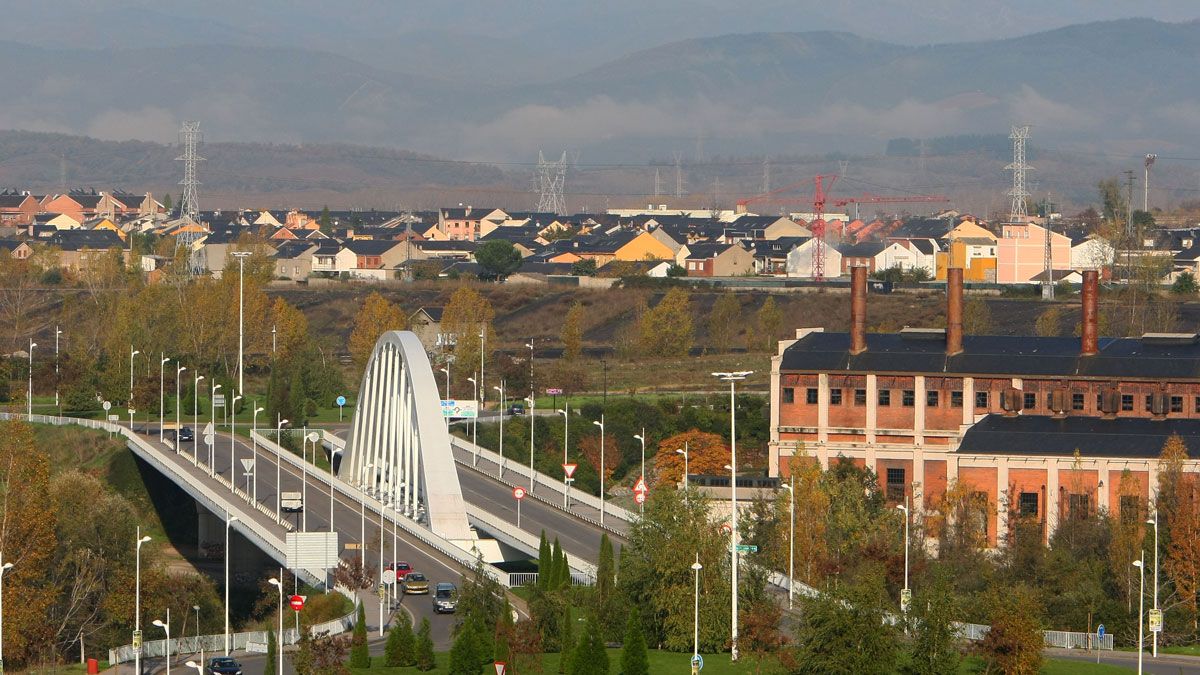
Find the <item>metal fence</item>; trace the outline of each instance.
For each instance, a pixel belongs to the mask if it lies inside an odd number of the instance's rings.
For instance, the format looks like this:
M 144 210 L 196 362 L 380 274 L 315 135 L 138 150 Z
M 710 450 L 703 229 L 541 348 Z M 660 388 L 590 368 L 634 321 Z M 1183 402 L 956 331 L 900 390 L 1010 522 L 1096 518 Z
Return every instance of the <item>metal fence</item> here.
M 1093 633 L 1048 630 L 1043 632 L 1046 647 L 1089 650 L 1097 648 L 1110 651 L 1114 649 L 1114 639 L 1111 633 L 1099 638 Z M 967 623 L 957 623 L 959 638 L 970 641 L 978 641 L 983 639 L 991 628 L 986 625 Z

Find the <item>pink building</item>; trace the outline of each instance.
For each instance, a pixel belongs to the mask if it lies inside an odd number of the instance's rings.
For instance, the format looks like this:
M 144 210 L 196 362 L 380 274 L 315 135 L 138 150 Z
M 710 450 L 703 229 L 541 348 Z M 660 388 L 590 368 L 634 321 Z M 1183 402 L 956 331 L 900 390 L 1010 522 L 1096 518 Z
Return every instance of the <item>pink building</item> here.
M 997 263 L 996 282 L 1001 283 L 1025 283 L 1045 270 L 1045 245 L 1046 229 L 1040 225 L 1033 223 L 1002 225 L 1001 235 L 997 242 Z M 1051 231 L 1052 266 L 1054 270 L 1064 270 L 1071 269 L 1071 245 L 1069 237 Z

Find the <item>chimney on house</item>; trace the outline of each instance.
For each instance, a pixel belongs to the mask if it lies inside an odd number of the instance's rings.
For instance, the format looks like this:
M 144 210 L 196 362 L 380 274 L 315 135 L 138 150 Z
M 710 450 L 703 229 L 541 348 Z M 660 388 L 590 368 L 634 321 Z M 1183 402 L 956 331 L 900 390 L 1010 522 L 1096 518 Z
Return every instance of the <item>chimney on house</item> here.
M 963 352 L 963 269 L 958 267 L 948 267 L 947 272 L 947 316 L 946 339 L 946 354 L 952 356 Z
M 1081 355 L 1090 356 L 1098 353 L 1098 272 L 1094 270 L 1084 270 L 1083 275 L 1082 290 Z
M 851 342 L 850 353 L 855 355 L 867 351 L 865 332 L 867 283 L 867 268 L 862 266 L 851 267 Z

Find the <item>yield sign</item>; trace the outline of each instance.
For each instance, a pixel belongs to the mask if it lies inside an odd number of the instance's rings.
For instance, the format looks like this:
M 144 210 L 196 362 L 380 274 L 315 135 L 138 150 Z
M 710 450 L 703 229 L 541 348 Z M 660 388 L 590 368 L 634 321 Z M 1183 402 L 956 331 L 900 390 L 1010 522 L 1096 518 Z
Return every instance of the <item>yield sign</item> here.
M 208 422 L 203 429 L 203 435 L 213 435 L 215 432 L 214 426 L 212 422 Z
M 495 675 L 505 675 L 506 667 L 506 662 L 494 662 Z
M 245 472 L 249 473 L 253 470 L 255 463 L 255 459 L 250 459 L 244 458 L 240 460 L 244 468 Z
M 568 478 L 572 478 L 573 474 L 577 467 L 577 464 L 570 463 L 566 463 L 562 465 L 564 469 L 565 475 Z
M 648 493 L 648 487 L 643 477 L 639 477 L 633 488 L 633 492 L 638 493 Z

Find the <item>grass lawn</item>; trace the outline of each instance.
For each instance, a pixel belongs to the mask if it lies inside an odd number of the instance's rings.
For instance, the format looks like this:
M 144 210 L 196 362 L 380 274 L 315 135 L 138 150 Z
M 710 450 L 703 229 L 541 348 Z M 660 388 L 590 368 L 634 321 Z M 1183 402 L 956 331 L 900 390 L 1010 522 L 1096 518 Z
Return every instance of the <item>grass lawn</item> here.
M 1044 675 L 1119 675 L 1136 672 L 1136 670 L 1109 664 L 1099 664 L 1083 661 L 1064 659 L 1046 659 L 1040 671 Z M 983 672 L 984 660 L 978 657 L 968 657 L 963 663 L 959 670 L 960 674 L 965 675 Z

